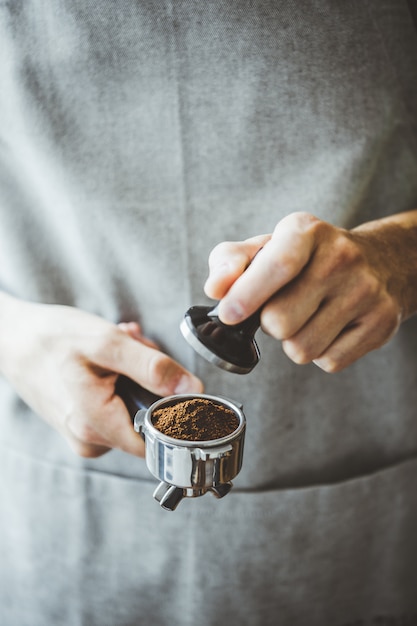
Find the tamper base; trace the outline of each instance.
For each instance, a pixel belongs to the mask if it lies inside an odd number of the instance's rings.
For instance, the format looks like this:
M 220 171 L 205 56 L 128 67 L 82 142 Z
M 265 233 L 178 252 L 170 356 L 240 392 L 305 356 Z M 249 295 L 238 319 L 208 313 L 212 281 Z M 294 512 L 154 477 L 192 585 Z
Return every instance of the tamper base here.
M 254 335 L 259 325 L 259 316 L 258 312 L 240 324 L 234 326 L 223 324 L 218 317 L 215 308 L 204 306 L 193 306 L 186 313 L 180 327 L 183 336 L 197 353 L 211 363 L 227 371 L 240 374 L 248 374 L 260 360 L 260 353 Z

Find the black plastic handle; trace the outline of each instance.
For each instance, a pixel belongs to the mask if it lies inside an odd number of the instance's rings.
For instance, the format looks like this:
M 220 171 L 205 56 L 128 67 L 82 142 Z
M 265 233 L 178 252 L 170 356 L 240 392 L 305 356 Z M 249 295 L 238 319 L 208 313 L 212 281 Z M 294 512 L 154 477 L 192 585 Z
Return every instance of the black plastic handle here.
M 136 414 L 139 409 L 147 409 L 155 402 L 161 398 L 161 397 L 144 388 L 126 376 L 120 375 L 116 384 L 116 393 L 121 397 L 125 404 L 133 421 Z

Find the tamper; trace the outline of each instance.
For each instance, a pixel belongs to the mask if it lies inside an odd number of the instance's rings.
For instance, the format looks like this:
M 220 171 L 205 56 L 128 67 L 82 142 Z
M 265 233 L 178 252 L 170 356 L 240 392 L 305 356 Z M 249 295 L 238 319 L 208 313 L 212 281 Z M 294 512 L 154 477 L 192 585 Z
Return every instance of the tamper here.
M 210 362 L 227 371 L 240 374 L 247 374 L 254 368 L 259 361 L 260 357 L 259 349 L 254 337 L 256 332 L 260 325 L 260 310 L 256 312 L 241 323 L 234 325 L 227 325 L 220 321 L 218 314 L 218 303 L 214 308 L 209 306 L 192 306 L 186 313 L 180 327 L 183 336 L 198 354 Z
M 143 437 L 145 444 L 145 458 L 148 469 L 160 482 L 152 495 L 165 510 L 174 510 L 183 498 L 195 498 L 210 492 L 218 498 L 224 497 L 233 486 L 232 480 L 240 471 L 242 464 L 246 420 L 242 410 L 242 406 L 224 397 L 205 394 L 180 394 L 161 398 L 152 394 L 124 376 L 118 379 L 117 392 L 123 399 L 133 420 L 135 430 Z M 203 399 L 233 412 L 237 419 L 237 427 L 228 435 L 217 439 L 203 440 L 178 439 L 165 434 L 155 427 L 153 417 L 156 411 L 192 399 Z

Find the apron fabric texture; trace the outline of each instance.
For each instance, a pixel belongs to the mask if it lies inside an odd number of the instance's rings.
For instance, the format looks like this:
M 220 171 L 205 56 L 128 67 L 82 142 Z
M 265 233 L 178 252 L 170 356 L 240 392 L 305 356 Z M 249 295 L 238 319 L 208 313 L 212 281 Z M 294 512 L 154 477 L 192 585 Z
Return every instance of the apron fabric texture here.
M 0 287 L 25 300 L 76 306 L 115 322 L 138 320 L 146 334 L 205 381 L 206 391 L 241 401 L 248 421 L 243 467 L 230 494 L 219 502 L 209 495 L 183 501 L 173 514 L 162 510 L 151 497 L 156 484 L 143 461 L 116 450 L 95 460 L 78 458 L 59 435 L 29 410 L 4 380 L 0 380 L 0 624 L 7 626 L 112 626 L 218 624 L 301 626 L 408 626 L 417 624 L 417 386 L 417 319 L 406 321 L 392 341 L 337 375 L 327 375 L 313 365 L 298 366 L 289 361 L 276 341 L 259 334 L 262 361 L 248 377 L 232 375 L 203 362 L 183 340 L 178 326 L 188 306 L 208 302 L 202 291 L 210 249 L 222 240 L 237 240 L 273 230 L 277 221 L 292 211 L 305 210 L 345 228 L 417 206 L 417 35 L 407 0 L 209 0 L 94 1 L 90 0 L 22 0 L 0 2 Z

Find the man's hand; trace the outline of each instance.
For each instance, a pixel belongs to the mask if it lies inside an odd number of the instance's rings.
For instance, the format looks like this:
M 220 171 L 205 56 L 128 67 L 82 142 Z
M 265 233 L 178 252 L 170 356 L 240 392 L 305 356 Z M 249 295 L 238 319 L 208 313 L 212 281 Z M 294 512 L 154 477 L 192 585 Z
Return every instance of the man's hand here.
M 142 439 L 134 432 L 129 414 L 121 398 L 115 394 L 115 385 L 119 374 L 123 374 L 156 394 L 163 396 L 175 393 L 202 392 L 202 383 L 172 359 L 158 350 L 154 344 L 143 337 L 138 325 L 134 323 L 115 325 L 101 318 L 71 307 L 36 304 L 21 301 L 0 293 L 0 370 L 30 407 L 62 434 L 76 453 L 88 457 L 100 456 L 112 448 L 118 448 L 135 455 L 143 456 L 144 446 Z
M 262 306 L 261 323 L 264 331 L 282 342 L 285 353 L 296 363 L 303 364 L 312 361 L 327 372 L 339 371 L 370 351 L 380 347 L 392 337 L 402 321 L 417 311 L 417 210 L 364 224 L 350 231 L 330 225 L 307 213 L 292 213 L 279 222 L 272 235 L 262 235 L 238 243 L 224 242 L 215 248 L 209 257 L 210 274 L 204 288 L 208 296 L 220 300 L 219 315 L 224 324 L 234 324 L 240 322 Z

